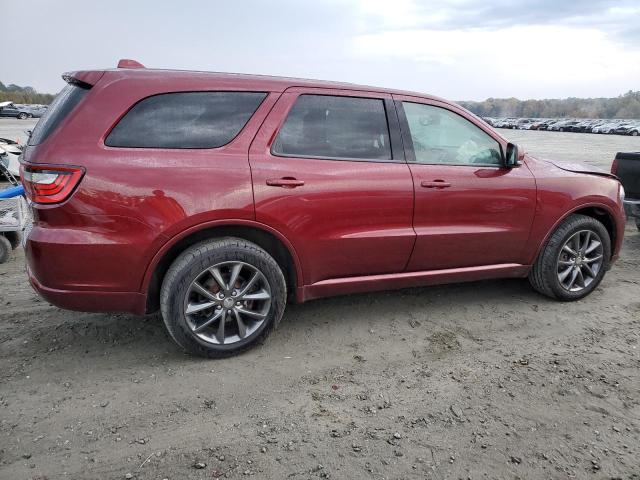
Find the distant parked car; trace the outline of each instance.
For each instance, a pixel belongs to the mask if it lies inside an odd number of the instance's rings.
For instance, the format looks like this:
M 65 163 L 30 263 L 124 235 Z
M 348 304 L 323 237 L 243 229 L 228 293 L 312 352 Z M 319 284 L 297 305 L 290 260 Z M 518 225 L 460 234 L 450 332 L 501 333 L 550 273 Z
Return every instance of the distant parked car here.
M 592 133 L 603 133 L 607 134 L 611 133 L 613 129 L 617 127 L 618 123 L 618 122 L 609 121 L 602 124 L 592 129 Z
M 554 131 L 564 132 L 565 131 L 571 131 L 574 125 L 578 124 L 578 121 L 572 120 L 567 120 L 569 121 L 565 121 L 554 124 L 550 129 Z
M 47 110 L 47 106 L 34 106 L 26 105 L 22 107 L 22 110 L 27 113 L 29 119 L 30 118 L 40 118 L 45 114 Z
M 0 102 L 0 117 L 11 117 L 20 119 L 24 119 L 29 118 L 29 113 L 22 108 L 17 106 L 12 102 Z
M 531 125 L 534 121 L 535 120 L 524 118 L 526 119 L 520 119 L 515 122 L 515 128 L 527 130 L 530 129 Z
M 613 128 L 610 133 L 621 135 L 627 135 L 638 136 L 638 134 L 640 127 L 638 124 L 632 123 L 622 123 Z
M 550 119 L 543 122 L 539 125 L 537 129 L 543 131 L 549 130 L 552 125 L 558 122 L 558 121 L 554 119 Z
M 628 135 L 635 136 L 639 136 L 640 134 L 640 123 L 638 124 L 636 124 L 628 129 L 626 133 Z

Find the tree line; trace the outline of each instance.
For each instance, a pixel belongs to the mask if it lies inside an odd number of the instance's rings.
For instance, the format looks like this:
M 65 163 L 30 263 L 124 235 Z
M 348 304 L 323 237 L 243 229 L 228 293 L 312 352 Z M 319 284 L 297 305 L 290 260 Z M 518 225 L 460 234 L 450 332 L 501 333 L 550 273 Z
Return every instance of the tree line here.
M 640 119 L 640 91 L 631 91 L 614 98 L 580 98 L 529 100 L 490 98 L 482 102 L 470 101 L 463 101 L 457 102 L 477 115 L 485 117 L 555 118 L 569 117 L 574 118 L 603 118 Z M 39 93 L 32 87 L 21 87 L 13 84 L 5 85 L 0 81 L 0 102 L 9 101 L 20 104 L 50 104 L 56 96 L 52 94 Z
M 33 87 L 21 87 L 13 84 L 5 85 L 0 81 L 0 102 L 10 101 L 19 104 L 43 104 L 47 105 L 51 103 L 56 96 L 51 94 L 38 93 Z
M 604 118 L 627 119 L 640 119 L 640 91 L 631 91 L 614 98 L 577 98 L 530 100 L 521 100 L 514 98 L 502 99 L 490 98 L 482 102 L 462 101 L 458 103 L 477 115 L 485 117 L 553 118 Z

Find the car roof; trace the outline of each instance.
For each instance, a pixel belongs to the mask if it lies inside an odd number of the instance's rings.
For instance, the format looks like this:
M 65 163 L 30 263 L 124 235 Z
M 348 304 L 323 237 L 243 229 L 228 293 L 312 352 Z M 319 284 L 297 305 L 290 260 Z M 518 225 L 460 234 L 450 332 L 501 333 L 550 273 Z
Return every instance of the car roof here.
M 119 68 L 100 70 L 100 72 L 111 72 L 121 78 L 162 77 L 168 80 L 178 82 L 199 79 L 213 83 L 217 82 L 224 83 L 235 83 L 240 87 L 249 89 L 254 88 L 266 91 L 282 92 L 290 87 L 299 87 L 333 89 L 374 92 L 418 97 L 453 104 L 454 102 L 435 96 L 413 91 L 386 88 L 343 82 L 290 77 L 255 74 L 198 71 L 194 70 L 156 69 L 140 67 Z M 89 73 L 96 71 L 66 72 L 62 78 L 73 77 L 84 77 Z

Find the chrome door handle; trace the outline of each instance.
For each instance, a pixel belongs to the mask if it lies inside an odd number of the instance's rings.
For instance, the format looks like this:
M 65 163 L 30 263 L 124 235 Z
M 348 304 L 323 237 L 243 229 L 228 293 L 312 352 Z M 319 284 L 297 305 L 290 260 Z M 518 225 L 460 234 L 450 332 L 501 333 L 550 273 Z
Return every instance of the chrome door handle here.
M 295 188 L 301 186 L 303 186 L 305 182 L 292 177 L 284 177 L 277 179 L 267 179 L 265 183 L 269 186 L 273 186 L 285 188 Z
M 421 182 L 421 186 L 425 188 L 447 188 L 451 186 L 451 183 L 447 182 L 443 180 L 436 180 L 432 181 L 423 181 Z

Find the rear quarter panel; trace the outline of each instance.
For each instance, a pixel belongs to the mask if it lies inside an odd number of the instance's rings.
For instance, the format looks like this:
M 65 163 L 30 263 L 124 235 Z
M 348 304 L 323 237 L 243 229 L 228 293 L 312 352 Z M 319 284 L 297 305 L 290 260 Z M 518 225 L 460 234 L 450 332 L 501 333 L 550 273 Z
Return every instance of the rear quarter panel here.
M 248 147 L 262 121 L 280 94 L 269 93 L 254 115 L 236 138 L 226 146 L 214 149 L 165 149 L 113 148 L 104 145 L 104 139 L 112 128 L 135 102 L 150 95 L 175 91 L 229 90 L 238 91 L 237 85 L 218 84 L 198 75 L 176 83 L 162 76 L 141 76 L 123 83 L 117 72 L 107 72 L 85 99 L 87 104 L 73 112 L 65 121 L 64 128 L 37 147 L 29 147 L 24 160 L 29 163 L 44 163 L 82 166 L 87 171 L 74 194 L 63 204 L 49 206 L 35 205 L 35 224 L 28 254 L 37 260 L 45 251 L 60 250 L 46 262 L 47 268 L 40 272 L 35 272 L 45 285 L 54 285 L 58 288 L 121 291 L 138 291 L 143 289 L 143 277 L 154 256 L 167 242 L 189 228 L 222 219 L 254 220 L 254 212 L 251 176 L 248 160 Z M 41 261 L 29 262 L 35 266 L 45 264 Z M 90 269 L 101 269 L 94 275 L 89 274 Z M 249 87 L 250 91 L 266 91 Z M 50 244 L 53 237 L 57 245 Z

